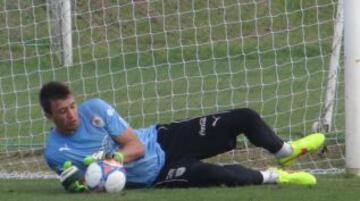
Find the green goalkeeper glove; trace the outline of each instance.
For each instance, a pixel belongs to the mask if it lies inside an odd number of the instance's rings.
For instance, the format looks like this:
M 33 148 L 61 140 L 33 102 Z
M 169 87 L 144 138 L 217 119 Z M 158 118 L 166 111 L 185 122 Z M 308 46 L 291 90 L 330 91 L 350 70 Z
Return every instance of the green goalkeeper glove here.
M 85 166 L 89 166 L 90 164 L 99 160 L 105 159 L 104 158 L 105 154 L 104 151 L 101 151 L 97 152 L 92 155 L 87 156 L 83 159 L 83 163 Z
M 124 156 L 122 152 L 116 151 L 112 153 L 100 154 L 95 155 L 87 156 L 84 158 L 83 163 L 87 166 L 88 166 L 92 163 L 98 161 L 98 160 L 109 159 L 113 158 L 114 159 L 118 162 L 122 164 L 123 164 L 124 158 Z
M 84 165 L 88 166 L 92 163 L 98 160 L 94 157 L 92 156 L 86 156 L 83 161 Z
M 124 160 L 124 154 L 122 152 L 116 151 L 114 153 L 113 151 L 112 158 L 114 159 L 118 162 L 122 164 L 123 164 Z
M 83 182 L 80 181 L 82 178 L 81 174 L 79 170 L 76 166 L 72 165 L 72 162 L 70 161 L 65 161 L 65 162 L 63 165 L 63 170 L 60 176 L 60 180 L 64 188 L 69 192 L 76 193 L 83 192 L 87 190 L 86 186 L 81 183 Z

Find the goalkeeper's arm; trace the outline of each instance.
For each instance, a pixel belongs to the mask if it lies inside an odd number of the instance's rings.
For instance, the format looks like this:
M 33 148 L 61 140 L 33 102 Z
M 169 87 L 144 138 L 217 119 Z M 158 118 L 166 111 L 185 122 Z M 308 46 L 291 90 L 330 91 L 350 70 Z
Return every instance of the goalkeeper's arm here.
M 99 152 L 93 155 L 85 157 L 83 161 L 83 163 L 87 166 L 94 162 L 98 160 L 102 160 L 105 158 L 109 158 L 111 157 L 118 161 L 118 162 L 122 164 L 130 162 L 139 159 L 139 158 L 144 156 L 145 152 L 145 150 L 144 146 L 135 134 L 133 130 L 130 128 L 128 128 L 120 135 L 113 137 L 113 139 L 117 144 L 121 145 L 121 149 L 118 150 L 114 152 L 110 153 Z
M 145 150 L 144 146 L 140 140 L 139 140 L 134 131 L 130 128 L 127 128 L 122 134 L 115 137 L 113 137 L 113 139 L 117 144 L 121 145 L 121 149 L 113 155 L 114 159 L 118 160 L 118 161 L 126 164 L 127 163 L 138 159 L 144 156 L 145 152 Z M 121 154 L 116 154 L 119 153 Z
M 63 166 L 63 171 L 62 171 L 60 176 L 60 180 L 64 188 L 69 192 L 77 193 L 86 191 L 87 189 L 85 185 L 83 183 L 83 178 L 81 174 L 79 169 L 76 166 L 72 165 L 71 161 L 66 161 Z

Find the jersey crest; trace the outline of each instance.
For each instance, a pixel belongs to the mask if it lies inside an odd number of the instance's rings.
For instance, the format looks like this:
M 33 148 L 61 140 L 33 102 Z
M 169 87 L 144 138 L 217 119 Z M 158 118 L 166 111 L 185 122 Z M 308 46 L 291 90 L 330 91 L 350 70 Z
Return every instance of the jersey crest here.
M 94 116 L 91 121 L 92 125 L 94 125 L 96 127 L 104 127 L 105 124 L 103 119 L 102 118 L 98 116 Z

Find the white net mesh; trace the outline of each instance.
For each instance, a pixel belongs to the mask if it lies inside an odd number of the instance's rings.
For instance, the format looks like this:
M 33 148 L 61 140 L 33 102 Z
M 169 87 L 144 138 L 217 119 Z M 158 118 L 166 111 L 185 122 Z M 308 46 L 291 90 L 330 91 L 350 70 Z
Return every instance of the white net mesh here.
M 101 97 L 115 106 L 126 120 L 135 128 L 142 127 L 158 122 L 163 123 L 236 107 L 249 107 L 258 111 L 270 126 L 286 140 L 295 139 L 312 132 L 312 124 L 322 116 L 327 83 L 337 2 L 332 0 L 319 0 L 315 1 L 293 0 L 268 1 L 264 0 L 202 0 L 198 1 L 164 0 L 71 0 L 73 66 L 62 68 L 61 53 L 56 47 L 56 31 L 52 26 L 54 19 L 47 0 L 33 0 L 15 1 L 5 0 L 0 3 L 0 177 L 11 178 L 15 176 L 27 178 L 52 176 L 42 158 L 41 151 L 51 124 L 45 120 L 38 105 L 38 91 L 45 82 L 55 80 L 67 82 L 76 94 L 79 102 L 89 97 Z M 295 168 L 308 169 L 314 172 L 336 172 L 342 169 L 344 156 L 343 150 L 344 130 L 343 81 L 338 80 L 331 131 L 326 134 L 327 149 L 320 154 L 313 154 L 296 163 Z M 236 162 L 260 168 L 273 162 L 273 157 L 249 144 L 244 138 L 240 137 L 237 151 L 216 158 L 216 162 Z

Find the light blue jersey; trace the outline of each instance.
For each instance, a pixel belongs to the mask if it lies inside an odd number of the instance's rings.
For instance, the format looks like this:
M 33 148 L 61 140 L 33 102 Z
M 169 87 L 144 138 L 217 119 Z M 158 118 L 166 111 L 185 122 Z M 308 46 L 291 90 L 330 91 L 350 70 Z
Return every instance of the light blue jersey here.
M 81 170 L 84 175 L 86 167 L 83 163 L 83 159 L 87 156 L 110 152 L 117 150 L 120 146 L 111 138 L 120 135 L 129 127 L 128 123 L 120 116 L 112 106 L 100 99 L 91 99 L 80 104 L 78 110 L 80 121 L 80 126 L 73 134 L 66 136 L 60 133 L 56 129 L 52 129 L 49 134 L 45 150 L 45 158 L 49 166 L 59 174 L 63 165 L 66 160 L 70 160 Z M 164 164 L 165 156 L 164 152 L 157 142 L 157 132 L 154 124 L 150 127 L 135 130 L 135 133 L 143 144 L 145 149 L 145 155 L 139 159 L 131 162 L 125 165 L 127 173 L 127 185 L 136 186 L 150 186 L 155 180 Z

